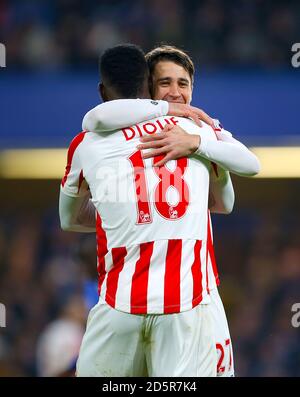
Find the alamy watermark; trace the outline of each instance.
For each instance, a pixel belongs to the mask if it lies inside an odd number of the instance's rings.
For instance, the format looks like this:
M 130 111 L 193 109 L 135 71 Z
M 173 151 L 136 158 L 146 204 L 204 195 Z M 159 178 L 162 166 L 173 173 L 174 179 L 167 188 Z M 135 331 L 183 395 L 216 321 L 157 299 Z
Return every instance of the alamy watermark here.
M 6 48 L 4 44 L 0 43 L 0 67 L 6 67 Z
M 0 327 L 6 327 L 6 309 L 4 304 L 0 303 Z
M 291 51 L 295 53 L 292 57 L 291 59 L 291 63 L 294 68 L 300 67 L 300 43 L 294 43 L 292 46 Z
M 292 316 L 291 323 L 294 328 L 296 328 L 300 327 L 300 303 L 294 303 L 291 308 L 291 311 L 294 313 L 296 313 Z

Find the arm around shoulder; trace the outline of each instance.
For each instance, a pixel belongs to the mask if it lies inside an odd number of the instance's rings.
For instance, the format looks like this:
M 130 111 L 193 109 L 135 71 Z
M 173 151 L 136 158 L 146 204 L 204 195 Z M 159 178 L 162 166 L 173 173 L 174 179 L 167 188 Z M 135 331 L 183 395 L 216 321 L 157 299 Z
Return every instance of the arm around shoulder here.
M 231 134 L 219 133 L 217 141 L 208 139 L 205 137 L 201 137 L 201 142 L 199 147 L 195 153 L 207 159 L 216 163 L 226 170 L 241 176 L 253 176 L 259 173 L 260 169 L 260 164 L 258 159 L 255 154 L 250 151 L 246 146 L 232 137 Z
M 168 103 L 162 100 L 156 101 L 145 99 L 119 99 L 116 100 L 105 102 L 91 109 L 83 118 L 82 126 L 83 130 L 98 132 L 107 132 L 120 129 L 148 120 L 166 115 L 168 113 L 169 107 Z

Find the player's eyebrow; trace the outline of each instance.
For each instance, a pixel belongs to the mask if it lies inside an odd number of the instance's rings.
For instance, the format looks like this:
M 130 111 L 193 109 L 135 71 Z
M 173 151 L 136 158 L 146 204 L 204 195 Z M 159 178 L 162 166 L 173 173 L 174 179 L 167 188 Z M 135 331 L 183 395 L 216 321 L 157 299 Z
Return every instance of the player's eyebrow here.
M 188 79 L 184 78 L 179 78 L 179 82 L 184 83 L 190 84 L 188 83 L 190 83 Z
M 156 81 L 159 82 L 169 82 L 173 79 L 170 77 L 163 77 L 161 78 L 160 78 Z M 185 83 L 189 84 L 189 80 L 185 78 L 180 78 L 177 80 L 181 83 Z
M 170 77 L 162 77 L 164 78 L 160 78 L 156 81 L 161 82 L 168 82 L 172 80 L 172 78 Z

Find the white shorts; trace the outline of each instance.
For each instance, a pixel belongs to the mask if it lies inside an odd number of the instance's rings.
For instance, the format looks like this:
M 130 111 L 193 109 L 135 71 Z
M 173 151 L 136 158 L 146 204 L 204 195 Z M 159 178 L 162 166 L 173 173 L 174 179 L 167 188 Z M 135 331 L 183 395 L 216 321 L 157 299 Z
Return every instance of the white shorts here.
M 228 377 L 234 376 L 234 372 L 233 353 L 231 339 L 229 329 L 225 312 L 222 301 L 218 291 L 218 287 L 210 291 L 211 303 L 209 306 L 212 316 L 216 345 L 218 357 L 217 370 L 217 376 Z
M 163 377 L 187 377 L 216 376 L 216 367 L 217 357 L 211 319 L 211 315 L 207 305 L 200 305 L 189 311 L 175 314 L 157 315 L 153 314 L 145 315 L 135 315 L 117 311 L 105 303 L 99 302 L 90 312 L 77 363 L 77 376 L 96 377 L 127 377 L 140 376 Z

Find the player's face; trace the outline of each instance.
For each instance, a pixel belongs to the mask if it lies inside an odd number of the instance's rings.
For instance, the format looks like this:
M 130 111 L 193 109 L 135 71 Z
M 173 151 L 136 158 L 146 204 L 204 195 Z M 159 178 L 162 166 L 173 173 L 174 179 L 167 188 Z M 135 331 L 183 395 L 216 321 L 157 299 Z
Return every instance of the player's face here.
M 192 84 L 191 79 L 188 72 L 181 66 L 173 62 L 169 61 L 161 61 L 156 64 L 153 74 L 152 78 L 154 95 L 154 99 L 161 100 L 165 100 L 171 102 L 190 104 L 192 97 Z

